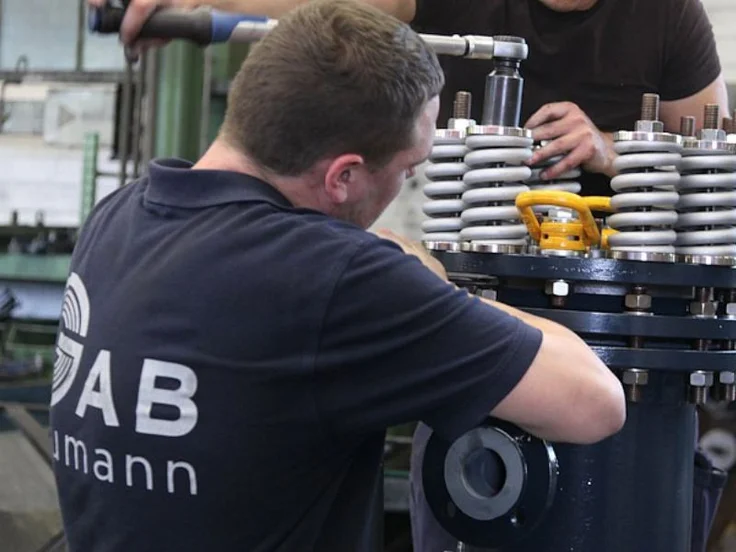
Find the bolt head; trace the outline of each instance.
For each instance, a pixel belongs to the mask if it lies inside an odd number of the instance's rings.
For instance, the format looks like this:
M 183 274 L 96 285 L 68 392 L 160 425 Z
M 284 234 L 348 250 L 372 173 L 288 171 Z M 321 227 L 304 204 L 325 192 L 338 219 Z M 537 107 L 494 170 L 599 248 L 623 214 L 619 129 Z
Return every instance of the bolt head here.
M 488 299 L 495 301 L 497 298 L 497 290 L 493 289 L 483 289 L 480 293 L 481 296 Z
M 656 133 L 660 133 L 664 132 L 664 126 L 663 122 L 659 121 L 640 121 L 642 120 L 636 122 L 635 131 L 640 132 Z
M 693 316 L 716 317 L 717 313 L 717 302 L 690 302 L 690 314 Z
M 625 305 L 627 309 L 634 310 L 647 310 L 651 308 L 651 296 L 647 294 L 627 294 L 625 297 Z
M 448 129 L 461 131 L 466 132 L 469 127 L 476 125 L 476 121 L 471 119 L 460 119 L 450 118 L 448 121 Z
M 646 385 L 648 382 L 648 372 L 643 370 L 625 370 L 622 375 L 622 380 L 624 384 L 629 385 Z
M 557 280 L 555 281 L 547 282 L 545 286 L 545 290 L 548 295 L 559 297 L 564 297 L 569 295 L 569 285 L 567 281 L 561 280 Z
M 712 386 L 714 380 L 712 372 L 697 371 L 690 374 L 690 385 L 698 387 L 705 387 Z
M 719 377 L 719 383 L 726 385 L 731 385 L 736 383 L 736 373 L 732 372 L 720 372 Z

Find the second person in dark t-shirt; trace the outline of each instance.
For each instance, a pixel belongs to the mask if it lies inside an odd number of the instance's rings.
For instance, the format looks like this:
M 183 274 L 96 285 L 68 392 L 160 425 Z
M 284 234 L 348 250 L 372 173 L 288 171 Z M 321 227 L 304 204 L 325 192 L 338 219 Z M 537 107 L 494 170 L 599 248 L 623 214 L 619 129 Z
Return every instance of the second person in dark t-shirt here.
M 568 154 L 562 162 L 547 172 L 551 179 L 578 165 L 584 170 L 581 181 L 583 195 L 610 195 L 609 179 L 613 172 L 612 132 L 631 129 L 640 115 L 641 98 L 644 93 L 658 93 L 662 100 L 660 114 L 668 132 L 678 132 L 680 116 L 695 116 L 701 125 L 704 103 L 718 103 L 724 116 L 728 111 L 727 94 L 711 26 L 701 2 L 697 0 L 417 0 L 413 25 L 421 32 L 496 35 L 503 34 L 523 37 L 529 45 L 529 57 L 522 63 L 520 72 L 525 79 L 521 123 L 533 130 L 535 140 L 548 140 L 552 143 L 531 160 L 537 162 L 558 154 Z M 438 127 L 448 120 L 456 90 L 467 90 L 473 94 L 473 117 L 480 122 L 486 75 L 493 69 L 493 63 L 444 56 L 441 61 L 448 83 L 443 92 Z

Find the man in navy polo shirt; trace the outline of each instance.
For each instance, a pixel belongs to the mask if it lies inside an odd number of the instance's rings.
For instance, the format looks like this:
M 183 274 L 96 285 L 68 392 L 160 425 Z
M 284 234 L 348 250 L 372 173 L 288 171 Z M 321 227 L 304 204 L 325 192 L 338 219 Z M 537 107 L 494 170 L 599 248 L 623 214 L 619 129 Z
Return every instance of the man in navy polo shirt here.
M 376 525 L 382 510 L 380 464 L 386 427 L 419 419 L 449 439 L 458 436 L 492 413 L 543 437 L 588 444 L 616 432 L 624 422 L 624 397 L 619 382 L 580 339 L 560 326 L 466 294 L 448 283 L 444 270 L 421 249 L 389 234 L 387 240 L 365 231 L 394 197 L 408 174 L 429 155 L 443 80 L 436 57 L 408 26 L 369 6 L 348 0 L 317 0 L 290 13 L 249 55 L 233 84 L 226 117 L 218 139 L 197 164 L 167 159 L 151 163 L 149 175 L 100 201 L 83 228 L 74 255 L 64 301 L 52 398 L 52 430 L 57 484 L 70 551 L 380 551 Z

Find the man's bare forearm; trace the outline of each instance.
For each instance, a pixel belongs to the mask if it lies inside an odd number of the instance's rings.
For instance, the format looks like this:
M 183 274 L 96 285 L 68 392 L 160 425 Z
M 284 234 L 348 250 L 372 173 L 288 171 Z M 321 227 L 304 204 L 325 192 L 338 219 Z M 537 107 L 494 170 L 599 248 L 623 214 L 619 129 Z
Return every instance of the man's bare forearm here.
M 505 304 L 482 297 L 477 297 L 483 302 L 493 307 L 503 311 L 542 331 L 557 335 L 573 336 L 578 339 L 580 338 L 570 330 L 559 324 L 550 320 L 529 314 L 523 311 Z

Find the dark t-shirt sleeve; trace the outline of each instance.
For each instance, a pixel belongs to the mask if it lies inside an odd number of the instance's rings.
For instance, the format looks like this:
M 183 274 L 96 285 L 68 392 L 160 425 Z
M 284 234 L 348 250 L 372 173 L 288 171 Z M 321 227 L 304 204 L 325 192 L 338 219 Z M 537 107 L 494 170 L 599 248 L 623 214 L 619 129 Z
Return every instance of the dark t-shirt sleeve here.
M 315 368 L 317 408 L 330 429 L 339 436 L 374 431 L 406 422 L 421 420 L 449 439 L 475 426 L 516 386 L 536 356 L 542 340 L 540 331 L 444 282 L 421 264 L 416 257 L 406 255 L 392 243 L 376 239 L 362 245 L 353 256 L 336 286 L 324 320 Z
M 445 29 L 445 33 L 450 33 L 455 26 L 454 19 L 454 14 L 461 14 L 473 7 L 469 0 L 415 0 L 415 15 L 411 25 L 418 30 L 432 32 L 441 32 L 437 29 Z
M 715 80 L 721 72 L 721 67 L 711 23 L 700 0 L 671 0 L 673 8 L 672 23 L 665 31 L 669 36 L 665 44 L 665 59 L 661 84 L 659 92 L 662 100 L 667 101 L 682 99 L 693 95 L 702 90 Z

